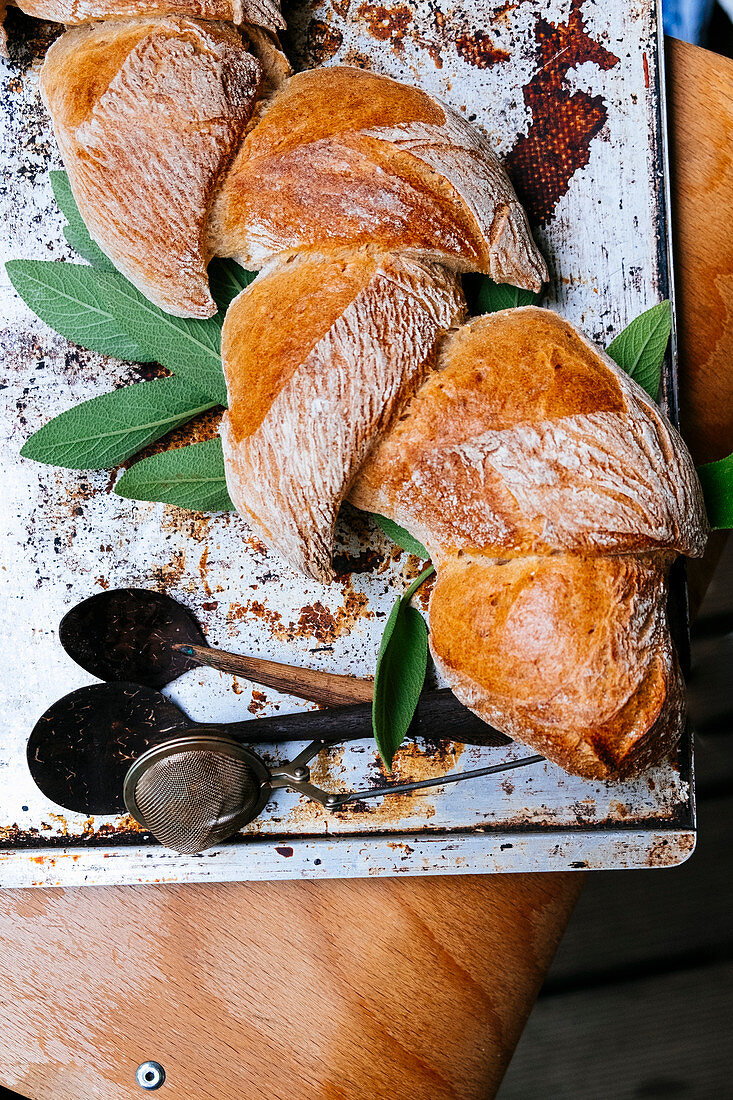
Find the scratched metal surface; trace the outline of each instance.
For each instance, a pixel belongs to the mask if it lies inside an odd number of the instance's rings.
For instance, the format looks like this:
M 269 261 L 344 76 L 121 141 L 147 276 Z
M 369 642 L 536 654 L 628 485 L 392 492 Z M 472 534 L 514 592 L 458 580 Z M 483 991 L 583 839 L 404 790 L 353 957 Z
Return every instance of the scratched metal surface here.
M 372 674 L 384 617 L 419 563 L 395 551 L 364 516 L 347 510 L 340 527 L 339 580 L 326 589 L 295 574 L 255 539 L 239 517 L 195 515 L 159 505 L 133 504 L 110 493 L 116 475 L 71 473 L 20 460 L 22 440 L 51 416 L 92 395 L 139 378 L 141 369 L 72 347 L 37 320 L 16 297 L 2 274 L 2 480 L 0 600 L 4 637 L 0 700 L 0 885 L 14 886 L 474 871 L 493 871 L 669 865 L 687 858 L 694 845 L 689 748 L 635 782 L 611 785 L 574 779 L 550 764 L 509 775 L 363 805 L 335 815 L 282 791 L 238 841 L 194 859 L 162 851 L 125 818 L 87 819 L 64 811 L 39 795 L 23 758 L 27 736 L 42 711 L 63 694 L 93 680 L 67 658 L 57 643 L 57 624 L 67 609 L 96 590 L 126 585 L 165 589 L 197 612 L 213 644 L 270 658 L 364 676 Z M 646 2 L 598 4 L 573 0 L 476 1 L 467 15 L 425 0 L 384 8 L 354 0 L 315 0 L 289 12 L 288 48 L 298 65 L 346 62 L 367 66 L 423 86 L 456 106 L 492 135 L 509 165 L 554 273 L 549 302 L 604 344 L 638 312 L 668 295 L 656 12 Z M 59 29 L 10 13 L 11 62 L 0 61 L 3 176 L 0 192 L 3 258 L 71 259 L 48 183 L 47 169 L 62 166 L 37 92 L 41 59 Z M 239 720 L 308 706 L 208 670 L 184 676 L 168 693 L 196 720 Z M 522 748 L 431 747 L 410 742 L 397 758 L 396 778 L 403 781 L 517 756 Z M 317 784 L 339 790 L 383 781 L 372 745 L 362 743 L 334 750 L 313 769 Z M 665 389 L 673 396 L 671 369 Z

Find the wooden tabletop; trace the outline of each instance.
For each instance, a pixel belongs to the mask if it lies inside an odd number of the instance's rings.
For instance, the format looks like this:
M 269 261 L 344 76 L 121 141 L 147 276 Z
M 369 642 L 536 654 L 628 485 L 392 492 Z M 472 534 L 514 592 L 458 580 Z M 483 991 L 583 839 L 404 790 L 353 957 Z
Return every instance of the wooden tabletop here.
M 147 1058 L 163 1063 L 168 1077 L 160 1096 L 176 1100 L 464 1100 L 493 1097 L 581 888 L 583 875 L 543 875 L 392 879 L 0 892 L 1 1003 L 5 1022 L 0 1047 L 0 1082 L 34 1100 L 122 1099 L 145 1095 L 135 1083 L 135 1068 Z M 674 41 L 669 48 L 684 425 L 698 459 L 712 459 L 733 449 L 733 317 L 733 241 L 733 113 L 729 99 L 733 66 L 722 58 Z

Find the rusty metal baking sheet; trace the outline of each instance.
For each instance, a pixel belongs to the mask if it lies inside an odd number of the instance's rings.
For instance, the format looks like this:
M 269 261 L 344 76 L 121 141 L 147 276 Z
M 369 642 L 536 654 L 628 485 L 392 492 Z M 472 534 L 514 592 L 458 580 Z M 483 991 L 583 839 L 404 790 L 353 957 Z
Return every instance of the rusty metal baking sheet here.
M 347 808 L 333 815 L 289 792 L 280 792 L 237 841 L 197 857 L 178 856 L 148 841 L 130 818 L 82 818 L 48 802 L 35 788 L 25 764 L 25 742 L 36 720 L 54 700 L 91 680 L 58 646 L 57 625 L 67 609 L 94 592 L 127 584 L 167 591 L 197 612 L 212 644 L 264 657 L 362 676 L 372 675 L 384 618 L 419 562 L 398 552 L 365 516 L 346 508 L 339 530 L 338 580 L 328 588 L 305 580 L 268 552 L 236 515 L 196 515 L 168 507 L 124 500 L 111 493 L 116 474 L 67 472 L 19 459 L 24 439 L 49 418 L 86 398 L 140 378 L 142 369 L 78 349 L 48 330 L 16 297 L 2 274 L 2 436 L 0 612 L 4 628 L 0 705 L 0 885 L 15 886 L 450 872 L 550 870 L 675 864 L 695 847 L 689 740 L 676 756 L 632 783 L 608 784 L 579 780 L 548 764 L 493 778 Z M 455 9 L 444 0 L 412 0 L 387 7 L 355 0 L 316 0 L 289 10 L 288 48 L 298 65 L 354 63 L 426 87 L 490 133 L 512 173 L 553 273 L 548 302 L 604 345 L 639 312 L 670 295 L 658 15 L 646 0 L 542 0 L 482 1 Z M 62 167 L 37 88 L 42 56 L 59 29 L 10 12 L 10 62 L 2 62 L 2 257 L 72 259 L 48 182 L 48 168 Z M 166 691 L 197 721 L 251 719 L 308 705 L 210 670 L 190 673 Z M 522 747 L 483 748 L 408 743 L 396 757 L 396 781 L 425 777 L 522 755 Z M 331 750 L 314 769 L 315 782 L 335 790 L 383 782 L 384 777 L 372 744 L 365 742 Z M 669 363 L 664 390 L 673 407 L 674 373 Z

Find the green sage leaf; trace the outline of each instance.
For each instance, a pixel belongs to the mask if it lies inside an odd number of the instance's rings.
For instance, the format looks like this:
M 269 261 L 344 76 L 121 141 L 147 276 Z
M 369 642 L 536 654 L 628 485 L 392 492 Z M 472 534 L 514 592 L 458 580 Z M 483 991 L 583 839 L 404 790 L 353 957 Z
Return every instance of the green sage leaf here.
M 134 286 L 117 273 L 94 272 L 98 292 L 105 304 L 127 336 L 143 349 L 147 357 L 162 364 L 177 376 L 184 378 L 201 390 L 218 404 L 226 405 L 227 395 L 220 354 L 222 317 L 219 313 L 213 318 L 202 320 L 174 317 L 150 302 Z
M 55 417 L 30 437 L 20 451 L 23 457 L 66 468 L 88 470 L 114 467 L 145 447 L 198 414 L 212 407 L 212 401 L 185 381 L 177 378 L 164 378 L 125 387 L 88 400 Z
M 64 229 L 66 240 L 75 251 L 93 266 L 101 270 L 115 271 L 113 263 L 92 239 L 79 211 L 70 186 L 68 175 L 65 171 L 50 171 L 49 177 L 56 202 L 69 223 Z
M 374 513 L 374 519 L 391 540 L 401 549 L 426 560 L 430 557 L 426 548 L 406 530 L 388 518 Z
M 476 312 L 480 314 L 495 312 L 505 309 L 535 304 L 540 301 L 541 294 L 506 284 L 498 284 L 486 275 L 481 280 L 476 301 Z
M 661 377 L 661 369 L 670 335 L 672 322 L 671 303 L 665 300 L 640 315 L 617 336 L 607 348 L 607 354 L 625 371 L 656 401 L 658 395 Z
M 114 491 L 120 496 L 135 500 L 161 502 L 196 511 L 211 512 L 234 510 L 226 486 L 221 439 L 216 439 L 169 450 L 142 460 L 126 471 L 117 483 Z
M 100 283 L 100 279 L 126 281 L 118 273 L 103 273 L 86 266 L 48 261 L 24 260 L 10 260 L 6 265 L 8 276 L 13 286 L 25 303 L 50 327 L 67 339 L 85 348 L 124 360 L 140 362 L 155 361 L 156 355 L 146 353 L 121 325 L 116 307 L 110 301 L 106 286 Z
M 84 226 L 83 230 L 68 223 L 62 230 L 69 246 L 95 268 L 99 270 L 114 271 L 115 268 L 111 261 L 91 239 Z
M 212 261 L 208 269 L 208 274 L 211 292 L 221 314 L 225 314 L 232 301 L 256 278 L 257 272 L 248 271 L 232 259 L 217 259 Z
M 393 607 L 384 629 L 376 666 L 372 713 L 373 732 L 381 756 L 387 769 L 391 771 L 393 757 L 409 730 L 425 680 L 428 650 L 427 627 L 422 616 L 409 602 L 417 589 L 434 571 L 433 566 L 428 566 L 397 601 Z
M 717 529 L 733 529 L 733 453 L 723 459 L 698 466 L 697 471 L 703 490 L 706 509 L 710 526 Z

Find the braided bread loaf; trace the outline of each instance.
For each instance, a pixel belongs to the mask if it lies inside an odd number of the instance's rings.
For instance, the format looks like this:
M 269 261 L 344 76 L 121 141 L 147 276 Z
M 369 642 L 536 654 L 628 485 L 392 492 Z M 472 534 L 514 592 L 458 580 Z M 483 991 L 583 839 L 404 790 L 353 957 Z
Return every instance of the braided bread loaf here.
M 334 525 L 340 505 L 373 440 L 423 378 L 440 337 L 461 319 L 465 308 L 457 271 L 485 271 L 499 281 L 539 290 L 547 273 L 515 194 L 488 142 L 461 118 L 420 90 L 359 69 L 338 67 L 285 77 L 258 40 L 259 63 L 229 26 L 170 16 L 93 24 L 69 30 L 48 52 L 41 83 L 79 209 L 97 243 L 145 295 L 172 314 L 201 317 L 215 313 L 205 270 L 212 255 L 235 257 L 248 268 L 263 268 L 262 276 L 230 305 L 221 343 L 230 404 L 221 430 L 230 498 L 264 539 L 302 570 L 323 581 L 330 580 Z
M 105 19 L 125 19 L 138 17 L 177 16 L 202 20 L 219 20 L 239 24 L 250 24 L 274 31 L 285 28 L 285 23 L 277 0 L 111 0 L 22 0 L 8 0 L 27 14 L 37 18 L 73 26 Z
M 230 496 L 262 536 L 306 574 L 329 580 L 334 526 L 342 499 L 391 517 L 426 542 L 439 573 L 430 602 L 431 646 L 436 663 L 460 699 L 492 724 L 580 775 L 611 778 L 636 772 L 672 746 L 683 723 L 682 683 L 666 620 L 666 577 L 676 554 L 701 554 L 707 529 L 699 486 L 685 445 L 652 402 L 613 363 L 552 312 L 531 308 L 485 317 L 458 328 L 466 310 L 458 273 L 475 270 L 521 287 L 539 289 L 547 273 L 513 190 L 486 141 L 456 114 L 419 90 L 346 66 L 289 76 L 275 42 L 249 28 L 246 43 L 226 25 L 171 14 L 140 18 L 77 28 L 52 47 L 43 70 L 43 88 L 80 210 L 98 243 L 149 298 L 183 317 L 214 313 L 205 270 L 212 255 L 231 256 L 262 273 L 228 308 L 221 345 L 229 399 L 221 431 Z

